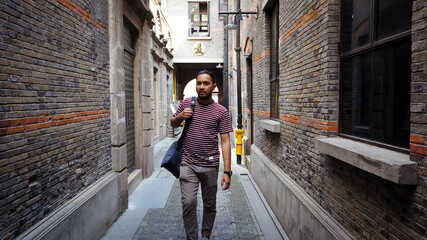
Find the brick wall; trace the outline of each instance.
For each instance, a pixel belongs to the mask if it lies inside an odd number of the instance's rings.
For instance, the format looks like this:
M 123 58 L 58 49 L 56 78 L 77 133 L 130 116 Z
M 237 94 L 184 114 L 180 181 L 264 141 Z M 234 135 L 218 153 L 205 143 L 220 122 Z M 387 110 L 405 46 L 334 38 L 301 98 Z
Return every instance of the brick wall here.
M 425 1 L 419 0 L 413 0 L 412 31 L 412 58 L 411 99 L 411 115 L 410 156 L 412 161 L 418 162 L 418 185 L 411 190 L 409 199 L 411 203 L 405 209 L 409 209 L 407 214 L 403 219 L 405 224 L 409 224 L 415 231 L 420 232 L 425 236 L 427 235 L 427 161 L 427 119 L 426 115 L 427 111 L 427 85 L 426 81 L 427 77 L 427 27 L 426 23 L 427 19 L 427 5 Z
M 413 23 L 412 28 L 412 66 L 411 99 L 411 125 L 410 148 L 412 155 L 411 160 L 419 162 L 420 173 L 423 175 L 425 181 L 427 166 L 426 160 L 427 152 L 427 135 L 426 124 L 427 102 L 427 92 L 426 73 L 427 65 L 426 61 L 427 55 L 427 35 L 426 18 L 427 4 L 423 1 L 414 1 L 413 8 L 413 15 L 412 19 Z
M 426 57 L 425 11 L 427 6 L 423 1 L 414 1 L 413 10 L 413 46 L 411 114 L 411 159 L 418 162 L 418 185 L 414 186 L 399 185 L 375 176 L 331 157 L 319 154 L 314 148 L 313 139 L 319 136 L 332 136 L 338 134 L 339 101 L 339 84 L 340 60 L 338 48 L 340 28 L 340 1 L 315 0 L 291 1 L 285 0 L 280 2 L 280 119 L 275 119 L 281 123 L 281 134 L 274 134 L 259 128 L 257 122 L 269 118 L 269 56 L 268 39 L 270 22 L 263 9 L 257 17 L 245 18 L 242 25 L 241 45 L 244 50 L 246 38 L 253 38 L 253 105 L 255 121 L 255 144 L 287 174 L 341 224 L 359 239 L 422 239 L 426 234 L 426 185 L 426 123 L 425 119 L 426 103 L 426 87 L 425 83 Z M 253 9 L 257 4 L 261 7 L 264 1 L 242 1 L 242 10 Z M 246 73 L 242 73 L 242 89 L 247 89 L 245 77 Z M 246 69 L 242 55 L 242 70 Z M 249 108 L 243 100 L 243 108 Z
M 109 102 L 109 62 L 107 25 L 108 17 L 108 1 L 71 0 L 25 1 L 11 0 L 0 3 L 0 130 L 0 238 L 14 238 L 98 179 L 111 169 Z

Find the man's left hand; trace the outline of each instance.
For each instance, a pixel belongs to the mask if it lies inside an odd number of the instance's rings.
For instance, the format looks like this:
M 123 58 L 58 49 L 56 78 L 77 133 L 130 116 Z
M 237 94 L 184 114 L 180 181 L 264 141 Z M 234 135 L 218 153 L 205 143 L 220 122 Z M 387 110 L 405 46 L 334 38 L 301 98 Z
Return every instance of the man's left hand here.
M 231 183 L 231 177 L 226 174 L 223 174 L 222 177 L 221 184 L 222 190 L 226 190 L 230 187 Z

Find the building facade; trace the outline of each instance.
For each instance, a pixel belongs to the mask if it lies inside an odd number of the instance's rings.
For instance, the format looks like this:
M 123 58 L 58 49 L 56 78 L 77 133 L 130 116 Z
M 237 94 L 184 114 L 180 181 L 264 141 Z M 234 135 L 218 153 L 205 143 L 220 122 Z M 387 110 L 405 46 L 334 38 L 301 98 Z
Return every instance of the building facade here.
M 156 135 L 155 115 L 166 110 L 157 108 L 154 100 L 156 79 L 163 84 L 172 78 L 172 53 L 156 32 L 154 17 L 149 0 L 120 0 L 98 1 L 50 0 L 46 1 L 8 1 L 0 3 L 0 85 L 0 183 L 1 187 L 0 214 L 0 239 L 64 239 L 100 239 L 123 210 L 127 209 L 128 196 L 143 178 L 150 176 L 153 171 L 153 148 Z M 158 103 L 167 102 L 167 94 L 159 96 Z M 158 136 L 165 137 L 164 129 Z
M 223 103 L 223 70 L 218 65 L 223 63 L 224 36 L 223 23 L 218 13 L 222 2 L 218 0 L 191 0 L 187 1 L 177 0 L 162 0 L 162 6 L 165 6 L 167 18 L 173 34 L 173 47 L 175 74 L 175 85 L 174 100 L 182 100 L 185 88 L 189 82 L 195 79 L 196 73 L 201 70 L 206 69 L 214 73 L 217 77 L 218 95 L 218 102 Z
M 153 43 L 152 47 L 153 69 L 153 95 L 152 97 L 154 109 L 153 107 L 154 116 L 153 114 L 154 138 L 154 144 L 168 136 L 173 137 L 173 128 L 169 125 L 170 113 L 170 106 L 173 102 L 174 86 L 174 68 L 172 60 L 173 58 L 172 52 L 173 48 L 172 35 L 172 30 L 167 19 L 166 12 L 165 3 L 162 4 L 162 1 L 152 0 L 150 2 L 150 7 L 155 17 L 155 25 L 152 33 Z
M 426 57 L 426 1 L 337 1 L 315 0 L 293 1 L 279 0 L 240 1 L 242 11 L 258 11 L 257 15 L 242 16 L 241 31 L 242 93 L 236 92 L 236 53 L 229 54 L 229 65 L 231 81 L 231 96 L 242 94 L 243 124 L 245 130 L 244 161 L 261 190 L 284 228 L 290 239 L 424 239 L 426 235 L 426 201 L 427 197 L 426 150 Z M 238 115 L 235 96 L 231 102 L 234 123 Z M 235 33 L 229 33 L 231 40 L 230 47 L 235 45 Z M 230 9 L 237 9 L 238 0 L 230 4 Z

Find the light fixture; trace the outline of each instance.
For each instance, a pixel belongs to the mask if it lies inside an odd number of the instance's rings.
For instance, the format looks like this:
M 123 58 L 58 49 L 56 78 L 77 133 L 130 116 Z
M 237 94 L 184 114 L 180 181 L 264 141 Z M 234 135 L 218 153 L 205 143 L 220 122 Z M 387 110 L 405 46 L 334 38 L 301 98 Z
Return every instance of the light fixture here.
M 225 26 L 224 25 L 224 29 L 229 30 L 237 30 L 238 27 L 236 23 L 236 17 L 234 17 L 234 20 L 231 20 L 230 23 Z
M 229 30 L 237 30 L 238 26 L 237 27 L 237 22 L 236 18 L 238 18 L 240 20 L 244 19 L 243 18 L 242 14 L 243 14 L 247 17 L 250 14 L 255 14 L 255 18 L 259 17 L 258 16 L 258 5 L 255 10 L 256 11 L 241 11 L 241 9 L 240 9 L 237 11 L 229 11 L 231 12 L 223 11 L 219 11 L 219 14 L 234 14 L 234 16 L 230 23 L 225 26 L 224 25 L 224 29 Z
M 220 68 L 218 69 L 223 68 L 223 66 L 220 62 L 216 67 L 216 68 Z

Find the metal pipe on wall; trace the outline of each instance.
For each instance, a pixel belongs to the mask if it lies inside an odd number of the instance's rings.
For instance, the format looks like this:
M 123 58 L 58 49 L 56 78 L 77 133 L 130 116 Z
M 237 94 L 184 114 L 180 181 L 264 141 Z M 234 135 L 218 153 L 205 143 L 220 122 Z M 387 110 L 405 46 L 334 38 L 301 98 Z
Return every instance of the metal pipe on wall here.
M 228 30 L 224 28 L 224 44 L 223 69 L 223 107 L 224 105 L 226 109 L 229 110 L 229 95 L 228 76 Z M 224 26 L 226 26 L 228 23 L 228 16 L 226 16 L 226 18 L 224 22 Z
M 236 19 L 237 28 L 236 35 L 236 48 L 235 46 L 237 65 L 237 106 L 238 110 L 237 121 L 237 126 L 238 130 L 243 128 L 242 119 L 242 113 L 241 92 L 241 58 L 240 54 L 241 50 L 240 43 L 240 17 L 239 15 Z M 239 12 L 241 8 L 241 4 L 240 0 L 237 0 L 237 9 Z M 241 155 L 237 155 L 237 159 L 236 160 L 237 164 L 241 164 Z

